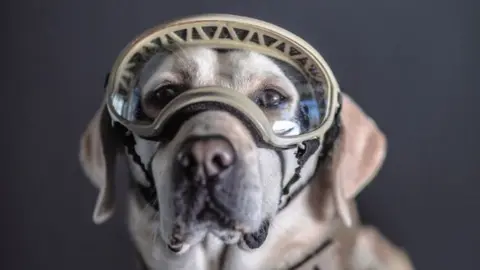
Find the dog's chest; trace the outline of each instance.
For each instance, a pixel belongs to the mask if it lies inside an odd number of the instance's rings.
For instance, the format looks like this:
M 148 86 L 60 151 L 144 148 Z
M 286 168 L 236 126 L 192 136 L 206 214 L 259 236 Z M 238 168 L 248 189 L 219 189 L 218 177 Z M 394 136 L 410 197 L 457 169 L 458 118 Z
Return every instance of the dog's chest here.
M 221 268 L 221 262 L 224 251 L 225 245 L 217 238 L 210 235 L 209 235 L 202 244 L 204 248 L 205 254 L 205 256 L 206 266 L 208 270 L 224 270 L 222 269 Z
M 330 229 L 335 225 L 331 223 L 319 222 L 311 217 L 312 215 L 302 203 L 303 199 L 292 202 L 292 209 L 287 209 L 277 216 L 270 229 L 269 236 L 264 244 L 258 249 L 250 252 L 241 250 L 236 246 L 226 247 L 221 241 L 214 237 L 208 237 L 203 243 L 192 250 L 189 255 L 178 262 L 163 259 L 161 255 L 156 256 L 156 251 L 161 244 L 151 240 L 154 227 L 142 213 L 146 214 L 135 203 L 131 204 L 129 223 L 130 230 L 144 262 L 149 269 L 177 270 L 185 267 L 202 270 L 290 270 L 343 270 L 347 268 L 342 267 L 338 243 L 334 242 L 325 247 L 321 248 L 332 235 Z M 304 199 L 305 194 L 299 197 Z M 132 198 L 131 202 L 137 202 Z
M 338 243 L 327 241 L 316 248 L 307 254 L 303 253 L 300 253 L 293 249 L 286 253 L 282 256 L 278 256 L 274 254 L 267 254 L 259 255 L 250 254 L 246 256 L 242 256 L 237 253 L 224 261 L 224 264 L 222 270 L 238 270 L 242 269 L 259 270 L 341 270 L 345 270 L 340 253 Z M 299 258 L 299 259 L 292 261 L 292 257 Z
M 299 270 L 344 270 L 346 269 L 342 266 L 342 262 L 339 255 L 337 243 L 332 243 L 324 249 L 317 253 L 312 254 L 308 256 L 299 262 L 295 265 L 291 267 L 281 269 L 288 269 L 288 270 L 292 269 Z
M 246 269 L 255 270 L 316 270 L 320 269 L 327 270 L 336 270 L 345 269 L 341 264 L 341 251 L 339 242 L 332 240 L 333 234 L 330 229 L 334 224 L 317 222 L 313 219 L 305 218 L 309 214 L 297 207 L 297 211 L 293 211 L 289 213 L 281 214 L 271 228 L 269 236 L 264 244 L 258 249 L 250 252 L 232 248 L 227 254 L 223 270 L 242 270 Z

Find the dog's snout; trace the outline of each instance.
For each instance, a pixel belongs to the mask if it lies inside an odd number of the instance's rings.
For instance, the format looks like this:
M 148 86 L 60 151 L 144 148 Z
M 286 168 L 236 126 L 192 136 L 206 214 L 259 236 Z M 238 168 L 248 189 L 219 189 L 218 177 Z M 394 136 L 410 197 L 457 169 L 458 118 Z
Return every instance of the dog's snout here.
M 185 173 L 199 174 L 202 170 L 206 177 L 213 177 L 218 175 L 233 165 L 236 159 L 235 152 L 229 141 L 221 137 L 208 137 L 204 138 L 200 137 L 188 141 L 180 151 L 178 155 L 178 161 Z

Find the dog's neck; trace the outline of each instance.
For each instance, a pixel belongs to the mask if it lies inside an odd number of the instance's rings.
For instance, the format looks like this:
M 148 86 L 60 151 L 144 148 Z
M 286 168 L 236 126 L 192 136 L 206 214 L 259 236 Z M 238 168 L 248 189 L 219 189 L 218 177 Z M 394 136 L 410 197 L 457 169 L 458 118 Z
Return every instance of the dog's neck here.
M 155 231 L 158 227 L 154 220 L 157 212 L 149 206 L 138 191 L 133 186 L 130 193 L 129 220 L 136 222 L 129 224 L 130 232 L 134 239 L 135 244 L 146 264 L 152 269 L 171 269 L 164 266 L 169 264 L 172 270 L 181 267 L 200 269 L 222 270 L 221 265 L 228 265 L 228 269 L 287 269 L 301 261 L 332 237 L 334 233 L 331 228 L 339 227 L 334 224 L 339 221 L 335 218 L 335 211 L 329 185 L 326 181 L 322 181 L 322 170 L 314 172 L 317 165 L 317 158 L 313 158 L 305 164 L 303 178 L 316 177 L 313 181 L 296 196 L 287 207 L 280 212 L 273 220 L 266 240 L 260 248 L 250 251 L 244 251 L 236 246 L 226 246 L 219 240 L 212 236 L 207 237 L 204 242 L 178 258 L 173 257 L 165 258 L 169 251 L 164 249 L 165 245 L 155 235 Z M 131 167 L 132 181 L 143 181 L 143 179 L 134 179 L 143 175 L 135 166 Z M 204 265 L 206 268 L 199 268 L 198 265 Z
M 238 266 L 238 268 L 228 268 L 237 270 L 244 269 L 289 269 L 294 265 L 298 265 L 302 260 L 313 252 L 331 238 L 334 232 L 330 231 L 335 220 L 331 213 L 320 213 L 311 207 L 311 201 L 315 198 L 311 198 L 310 194 L 313 187 L 308 187 L 298 195 L 286 209 L 277 215 L 274 219 L 267 238 L 263 245 L 256 250 L 250 252 L 246 252 L 236 248 L 231 249 L 227 254 L 227 261 L 231 261 L 231 265 Z
M 226 260 L 234 267 L 228 268 L 233 270 L 248 269 L 301 269 L 291 267 L 300 264 L 300 262 L 336 235 L 336 231 L 340 222 L 337 217 L 333 201 L 330 184 L 326 181 L 322 181 L 325 171 L 322 169 L 313 174 L 317 165 L 316 160 L 313 159 L 305 164 L 305 172 L 312 172 L 311 174 L 305 173 L 303 177 L 307 178 L 314 177 L 313 181 L 296 196 L 289 205 L 274 218 L 267 238 L 263 245 L 257 249 L 249 252 L 234 248 L 228 250 Z M 328 253 L 330 250 L 321 250 L 322 253 Z M 330 249 L 333 245 L 326 248 Z

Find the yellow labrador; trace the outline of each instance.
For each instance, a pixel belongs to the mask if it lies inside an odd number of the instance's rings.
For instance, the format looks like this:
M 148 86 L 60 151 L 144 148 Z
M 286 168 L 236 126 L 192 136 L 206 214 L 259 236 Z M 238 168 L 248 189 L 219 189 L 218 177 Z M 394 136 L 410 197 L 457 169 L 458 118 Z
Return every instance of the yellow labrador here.
M 133 183 L 149 186 L 139 162 L 146 164 L 151 157 L 152 174 L 158 194 L 154 199 L 158 210 L 134 184 L 128 194 L 128 221 L 130 233 L 138 253 L 140 269 L 174 270 L 179 269 L 217 270 L 274 269 L 324 270 L 355 269 L 361 270 L 388 269 L 408 270 L 413 268 L 406 253 L 383 238 L 376 229 L 358 224 L 354 198 L 374 177 L 382 164 L 386 153 L 386 138 L 374 122 L 345 93 L 338 123 L 342 128 L 325 160 L 318 158 L 328 150 L 320 148 L 305 164 L 300 177 L 313 179 L 282 211 L 278 212 L 278 203 L 282 180 L 294 176 L 297 161 L 294 150 L 277 151 L 258 147 L 244 123 L 228 113 L 219 111 L 208 111 L 197 114 L 184 122 L 171 140 L 164 144 L 134 136 L 135 150 L 140 160 L 135 161 L 131 155 L 127 155 Z M 163 80 L 193 88 L 215 85 L 233 89 L 248 96 L 254 95 L 259 85 L 281 84 L 292 100 L 296 99 L 295 82 L 288 70 L 270 58 L 253 52 L 238 50 L 220 51 L 199 46 L 180 50 L 174 54 L 154 56 L 146 65 L 139 79 L 143 97 L 150 97 L 154 85 Z M 86 174 L 100 191 L 93 217 L 95 223 L 102 223 L 112 215 L 114 206 L 113 175 L 115 155 L 125 152 L 114 129 L 104 103 L 90 122 L 81 140 L 80 160 Z M 213 187 L 208 183 L 191 186 L 197 174 L 189 172 L 192 161 L 204 163 L 205 174 L 220 173 L 226 166 L 235 167 Z M 156 114 L 154 96 L 152 101 L 145 99 L 143 110 L 146 115 Z M 294 105 L 285 107 L 281 113 L 295 118 Z M 220 135 L 206 140 L 188 141 L 191 136 Z M 270 95 L 258 97 L 264 102 L 269 102 L 277 97 Z M 236 225 L 228 227 L 233 220 Z

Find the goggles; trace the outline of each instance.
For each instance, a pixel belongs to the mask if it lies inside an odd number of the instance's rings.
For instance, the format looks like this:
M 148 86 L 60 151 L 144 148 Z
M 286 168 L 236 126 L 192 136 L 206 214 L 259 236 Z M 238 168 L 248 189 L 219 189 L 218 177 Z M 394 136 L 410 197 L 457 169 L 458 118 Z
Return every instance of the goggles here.
M 139 136 L 148 138 L 159 136 L 169 128 L 167 124 L 179 111 L 188 110 L 223 109 L 240 116 L 255 130 L 256 136 L 265 144 L 279 148 L 288 148 L 312 139 L 322 139 L 333 123 L 336 112 L 339 106 L 339 86 L 331 70 L 320 54 L 303 39 L 275 25 L 251 18 L 229 15 L 202 15 L 176 20 L 147 30 L 125 47 L 116 60 L 107 81 L 107 107 L 112 119 Z M 200 82 L 195 82 L 193 71 L 197 74 L 203 70 L 200 65 L 212 65 L 210 72 L 214 72 L 219 76 L 204 76 L 211 79 Z M 211 52 L 216 56 L 208 57 Z M 220 69 L 217 63 L 223 63 Z

